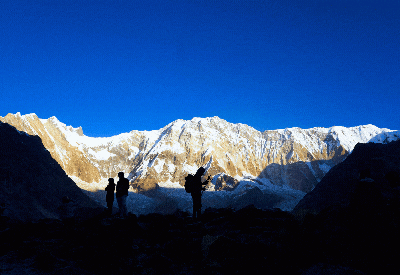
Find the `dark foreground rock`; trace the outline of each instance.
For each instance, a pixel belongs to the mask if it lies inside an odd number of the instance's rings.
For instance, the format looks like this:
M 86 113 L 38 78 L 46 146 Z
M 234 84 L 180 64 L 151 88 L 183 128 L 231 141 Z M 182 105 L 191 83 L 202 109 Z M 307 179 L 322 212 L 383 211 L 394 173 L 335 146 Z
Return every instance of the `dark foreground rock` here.
M 200 221 L 195 221 L 185 212 L 177 212 L 171 215 L 151 214 L 137 217 L 132 215 L 125 219 L 100 215 L 85 220 L 70 218 L 62 220 L 47 219 L 28 223 L 15 222 L 11 220 L 2 221 L 0 231 L 0 273 L 5 274 L 181 274 L 357 274 L 397 274 L 399 270 L 397 263 L 399 242 L 397 237 L 400 227 L 400 214 L 397 208 L 374 214 L 371 218 L 367 215 L 359 215 L 350 209 L 335 209 L 315 215 L 309 215 L 302 221 L 298 221 L 291 213 L 278 210 L 261 210 L 251 206 L 237 211 L 230 209 L 206 209 Z

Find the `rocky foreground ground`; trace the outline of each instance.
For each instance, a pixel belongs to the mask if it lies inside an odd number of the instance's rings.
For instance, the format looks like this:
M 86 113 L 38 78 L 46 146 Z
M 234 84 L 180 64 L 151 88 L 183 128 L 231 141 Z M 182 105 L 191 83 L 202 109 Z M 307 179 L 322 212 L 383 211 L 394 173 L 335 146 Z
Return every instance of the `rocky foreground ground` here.
M 250 206 L 237 211 L 230 209 L 206 209 L 200 221 L 193 221 L 187 212 L 177 212 L 172 215 L 151 214 L 138 216 L 132 215 L 125 219 L 110 217 L 99 214 L 89 218 L 71 218 L 63 220 L 48 219 L 33 223 L 24 223 L 8 220 L 3 217 L 0 230 L 0 273 L 7 274 L 262 274 L 399 274 L 398 258 L 400 218 L 399 208 L 392 203 L 374 211 L 368 209 L 364 212 L 356 207 L 332 208 L 315 216 L 309 215 L 301 219 L 279 209 L 263 210 Z

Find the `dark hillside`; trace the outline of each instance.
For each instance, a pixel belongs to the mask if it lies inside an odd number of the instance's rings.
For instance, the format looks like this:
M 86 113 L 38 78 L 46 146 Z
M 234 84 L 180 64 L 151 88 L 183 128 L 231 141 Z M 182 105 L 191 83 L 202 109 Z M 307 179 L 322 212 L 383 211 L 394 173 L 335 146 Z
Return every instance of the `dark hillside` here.
M 329 207 L 336 206 L 348 206 L 352 198 L 356 196 L 355 192 L 363 192 L 368 196 L 368 190 L 372 191 L 372 187 L 376 192 L 365 198 L 367 204 L 369 199 L 373 199 L 370 203 L 371 207 L 374 207 L 374 199 L 381 195 L 386 200 L 400 200 L 399 188 L 400 162 L 400 141 L 393 141 L 387 144 L 368 143 L 366 144 L 357 144 L 351 154 L 341 163 L 333 167 L 310 193 L 306 194 L 302 200 L 298 203 L 292 212 L 296 215 L 304 215 L 307 213 L 316 214 Z
M 73 215 L 78 213 L 80 208 L 96 209 L 99 205 L 86 196 L 66 174 L 57 162 L 51 157 L 50 152 L 46 150 L 38 136 L 31 136 L 23 132 L 20 132 L 8 124 L 0 122 L 0 203 L 2 203 L 4 210 L 3 214 L 11 218 L 26 221 L 38 220 L 44 218 L 60 218 Z

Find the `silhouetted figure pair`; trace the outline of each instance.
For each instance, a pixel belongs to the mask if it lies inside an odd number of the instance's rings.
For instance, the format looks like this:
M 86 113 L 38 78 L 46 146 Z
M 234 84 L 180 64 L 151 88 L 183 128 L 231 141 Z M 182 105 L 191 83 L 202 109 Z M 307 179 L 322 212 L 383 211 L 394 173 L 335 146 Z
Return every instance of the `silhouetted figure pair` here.
M 105 189 L 105 190 L 107 193 L 106 194 L 107 210 L 107 214 L 111 216 L 112 214 L 112 209 L 114 200 L 114 196 L 115 186 L 114 180 L 113 178 L 109 178 L 108 181 L 109 183 Z
M 205 191 L 205 187 L 202 185 L 207 185 L 210 178 L 210 177 L 203 183 L 202 184 L 201 178 L 205 171 L 205 168 L 201 167 L 197 170 L 197 171 L 195 175 L 189 175 L 184 179 L 186 180 L 185 184 L 185 188 L 187 192 L 191 193 L 192 198 L 193 202 L 193 218 L 195 219 L 199 219 L 201 215 L 201 210 L 202 206 L 201 201 L 202 192 Z
M 117 183 L 116 190 L 116 196 L 119 209 L 119 213 L 123 218 L 127 217 L 127 211 L 126 202 L 128 195 L 129 184 L 129 180 L 124 177 L 124 173 L 123 172 L 119 172 L 118 174 L 119 180 Z

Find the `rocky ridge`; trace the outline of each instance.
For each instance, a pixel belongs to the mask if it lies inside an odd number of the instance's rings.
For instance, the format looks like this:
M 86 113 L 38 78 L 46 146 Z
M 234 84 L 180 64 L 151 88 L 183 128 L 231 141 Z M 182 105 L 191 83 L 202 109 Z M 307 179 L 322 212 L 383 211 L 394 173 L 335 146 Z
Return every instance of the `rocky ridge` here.
M 388 129 L 381 129 L 372 125 L 367 125 L 349 128 L 341 127 L 302 129 L 294 128 L 261 132 L 243 124 L 233 124 L 217 117 L 207 118 L 194 118 L 189 121 L 177 120 L 158 130 L 150 131 L 134 131 L 107 138 L 94 138 L 85 136 L 81 127 L 73 128 L 62 123 L 54 117 L 47 119 L 39 119 L 35 114 L 23 115 L 18 113 L 0 117 L 0 120 L 32 135 L 38 135 L 53 157 L 70 176 L 86 183 L 98 183 L 110 177 L 115 177 L 119 171 L 128 172 L 133 190 L 145 194 L 163 187 L 182 189 L 184 178 L 188 173 L 194 173 L 199 166 L 207 167 L 206 176 L 210 175 L 214 178 L 208 187 L 208 191 L 232 191 L 242 182 L 250 182 L 256 184 L 264 193 L 273 186 L 306 193 L 312 190 L 316 185 L 331 168 L 345 159 L 357 143 L 375 142 L 386 143 L 399 138 L 399 133 Z

